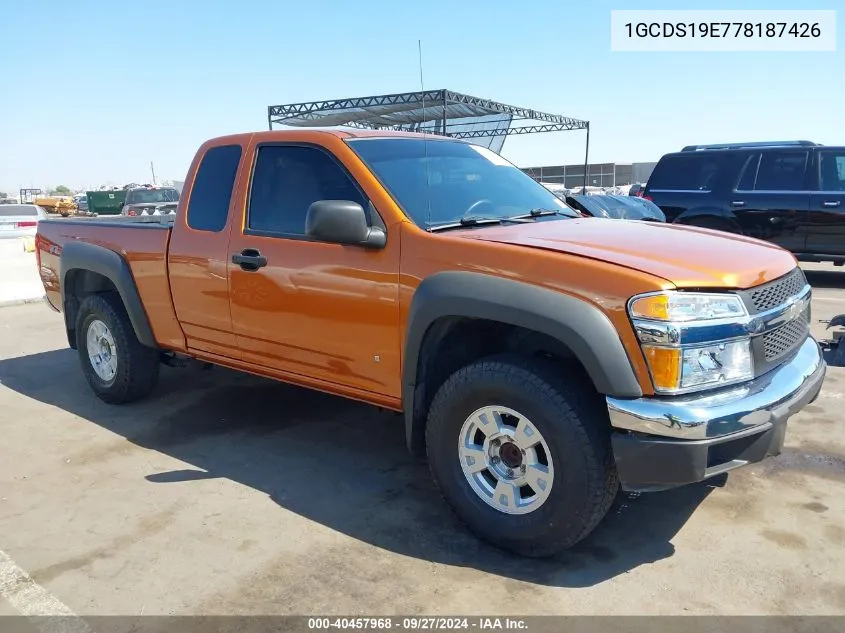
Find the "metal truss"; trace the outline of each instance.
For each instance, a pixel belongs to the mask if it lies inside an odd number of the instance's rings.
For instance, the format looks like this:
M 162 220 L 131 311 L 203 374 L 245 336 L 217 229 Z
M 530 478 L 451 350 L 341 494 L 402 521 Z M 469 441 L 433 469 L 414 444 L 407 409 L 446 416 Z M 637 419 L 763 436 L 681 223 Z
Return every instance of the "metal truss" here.
M 336 115 L 350 110 L 350 118 L 343 125 L 368 128 L 390 128 L 372 121 L 384 115 L 410 113 L 420 110 L 415 122 L 421 123 L 444 118 L 453 120 L 498 114 L 509 115 L 515 120 L 541 121 L 555 126 L 530 126 L 531 132 L 526 131 L 521 133 L 541 132 L 586 129 L 589 122 L 568 117 L 547 113 L 463 94 L 444 89 L 416 92 L 400 93 L 385 95 L 268 106 L 268 121 L 272 129 L 272 124 L 284 124 L 292 119 L 299 121 L 313 121 L 317 124 L 331 114 Z M 456 107 L 468 106 L 472 113 L 460 115 L 455 113 Z M 378 112 L 367 112 L 373 108 L 379 108 Z
M 461 139 L 502 138 L 507 136 L 559 131 L 586 130 L 585 167 L 588 163 L 590 126 L 588 121 L 510 105 L 443 89 L 268 106 L 268 123 L 270 130 L 275 125 L 286 125 L 300 127 L 335 126 L 365 129 L 401 130 L 423 132 Z

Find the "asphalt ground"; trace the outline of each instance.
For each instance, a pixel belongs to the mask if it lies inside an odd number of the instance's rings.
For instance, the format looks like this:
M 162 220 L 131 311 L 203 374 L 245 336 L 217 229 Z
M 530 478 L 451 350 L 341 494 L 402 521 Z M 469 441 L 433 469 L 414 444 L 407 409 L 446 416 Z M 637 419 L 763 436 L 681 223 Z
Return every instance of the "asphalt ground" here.
M 434 489 L 425 465 L 412 461 L 405 450 L 401 418 L 367 406 L 225 370 L 164 369 L 157 391 L 143 403 L 117 407 L 100 402 L 84 383 L 76 353 L 68 349 L 60 316 L 41 304 L 0 308 L 0 615 L 53 613 L 86 615 L 225 614 L 844 614 L 845 606 L 845 369 L 832 366 L 819 399 L 790 421 L 784 454 L 709 483 L 638 496 L 622 495 L 596 532 L 560 559 L 540 561 L 516 558 L 477 541 L 455 520 Z M 845 270 L 810 264 L 814 321 L 845 312 Z M 814 334 L 824 338 L 824 324 L 814 324 Z

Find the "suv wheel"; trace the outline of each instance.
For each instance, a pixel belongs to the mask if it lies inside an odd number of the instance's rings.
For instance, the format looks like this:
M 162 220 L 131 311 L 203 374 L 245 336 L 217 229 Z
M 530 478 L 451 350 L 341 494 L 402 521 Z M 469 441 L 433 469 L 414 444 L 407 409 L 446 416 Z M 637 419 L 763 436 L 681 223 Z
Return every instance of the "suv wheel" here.
M 429 463 L 434 480 L 457 516 L 478 536 L 499 547 L 527 556 L 550 556 L 568 548 L 589 534 L 605 515 L 619 487 L 610 445 L 608 415 L 599 394 L 581 379 L 567 374 L 559 365 L 508 355 L 481 360 L 454 373 L 437 392 L 428 415 L 426 440 Z

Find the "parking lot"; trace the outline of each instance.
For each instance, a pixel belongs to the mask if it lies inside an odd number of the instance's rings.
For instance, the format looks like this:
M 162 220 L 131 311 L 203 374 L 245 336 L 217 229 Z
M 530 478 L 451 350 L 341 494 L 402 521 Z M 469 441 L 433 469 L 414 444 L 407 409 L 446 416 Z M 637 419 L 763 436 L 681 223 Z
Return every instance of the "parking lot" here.
M 151 400 L 118 408 L 101 403 L 85 385 L 75 352 L 68 350 L 60 316 L 39 303 L 0 308 L 0 615 L 36 610 L 33 599 L 80 614 L 831 614 L 845 613 L 845 368 L 831 368 L 819 399 L 791 421 L 784 454 L 711 483 L 646 495 L 622 495 L 600 529 L 564 557 L 549 561 L 518 559 L 481 544 L 456 522 L 431 484 L 425 464 L 414 463 L 405 451 L 402 418 L 370 407 L 224 370 L 166 369 Z M 807 265 L 808 277 L 814 287 L 813 320 L 845 312 L 845 271 L 825 265 Z M 824 337 L 824 325 L 815 323 L 814 335 Z

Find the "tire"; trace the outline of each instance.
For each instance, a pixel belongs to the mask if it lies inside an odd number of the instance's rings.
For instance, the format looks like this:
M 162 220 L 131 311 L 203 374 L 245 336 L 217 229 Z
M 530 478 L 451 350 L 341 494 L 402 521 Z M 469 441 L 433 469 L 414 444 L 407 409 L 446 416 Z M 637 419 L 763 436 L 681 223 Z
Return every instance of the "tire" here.
M 437 487 L 460 520 L 480 538 L 498 547 L 528 557 L 552 556 L 570 548 L 589 534 L 606 514 L 618 491 L 619 485 L 610 443 L 610 427 L 605 403 L 588 380 L 541 359 L 504 355 L 480 360 L 454 373 L 436 393 L 427 419 L 426 445 L 430 470 Z M 513 510 L 503 511 L 501 505 L 494 508 L 496 492 L 489 498 L 475 491 L 485 483 L 473 484 L 459 457 L 459 442 L 464 442 L 466 425 L 474 412 L 491 405 L 504 407 L 516 412 L 538 431 L 549 452 L 546 458 L 553 468 L 552 485 L 536 509 L 526 510 L 532 503 L 513 497 Z M 492 486 L 487 476 L 493 474 L 492 466 L 480 475 Z M 539 486 L 530 490 L 540 498 Z M 525 495 L 521 487 L 516 494 Z
M 102 293 L 88 296 L 82 303 L 79 310 L 76 327 L 77 349 L 84 374 L 91 388 L 100 399 L 111 404 L 123 404 L 138 400 L 148 395 L 156 385 L 160 369 L 159 351 L 145 346 L 139 342 L 120 298 L 116 293 Z M 101 342 L 99 349 L 103 351 L 97 363 L 89 352 L 88 335 L 90 330 L 93 339 Z M 94 368 L 98 364 L 101 370 Z

